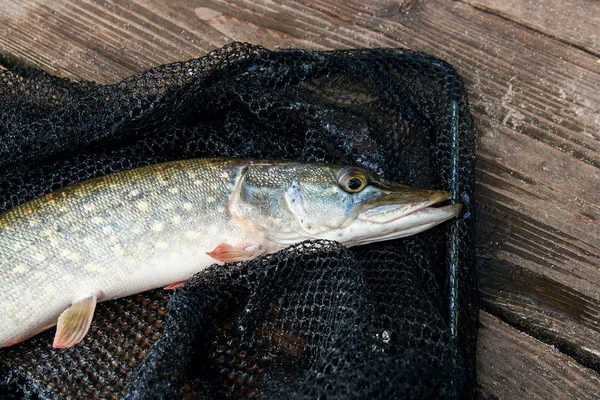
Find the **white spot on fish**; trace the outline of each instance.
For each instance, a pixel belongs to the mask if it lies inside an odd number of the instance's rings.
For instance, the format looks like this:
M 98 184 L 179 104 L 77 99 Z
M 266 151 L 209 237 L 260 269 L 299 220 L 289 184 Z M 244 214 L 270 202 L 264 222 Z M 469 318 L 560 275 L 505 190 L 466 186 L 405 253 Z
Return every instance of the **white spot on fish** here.
M 136 203 L 136 206 L 140 211 L 145 212 L 149 211 L 150 208 L 148 202 L 141 200 Z
M 187 202 L 186 201 L 183 205 L 183 207 L 184 209 L 190 211 L 188 210 L 192 210 L 193 206 L 191 203 Z
M 11 273 L 16 274 L 23 274 L 30 270 L 23 264 L 17 264 L 11 271 Z
M 106 225 L 102 227 L 102 232 L 107 235 L 108 235 L 114 232 L 114 230 L 111 225 Z
M 61 249 L 60 255 L 66 259 L 72 261 L 76 261 L 80 259 L 80 258 L 79 254 L 76 253 L 71 250 L 67 249 L 63 249 L 62 251 Z
M 202 185 L 202 181 L 200 180 L 194 180 L 193 183 L 194 185 L 198 186 Z
M 90 219 L 90 220 L 93 224 L 98 225 L 102 225 L 104 223 L 104 219 L 100 217 L 96 216 L 95 216 Z
M 176 215 L 171 218 L 173 219 L 171 219 L 174 224 L 178 224 L 181 223 L 182 219 L 179 215 Z
M 131 196 L 134 197 L 140 194 L 140 191 L 136 189 L 134 189 L 129 192 L 130 197 Z
M 95 209 L 95 205 L 92 203 L 86 203 L 82 206 L 84 210 L 84 211 L 89 212 L 94 210 Z
M 125 256 L 126 254 L 124 250 L 121 246 L 117 244 L 112 247 L 112 250 L 115 255 L 121 257 Z
M 46 273 L 42 271 L 39 271 L 34 274 L 34 279 L 40 281 L 45 281 L 47 277 L 47 275 Z
M 56 231 L 46 228 L 47 229 L 43 229 L 42 233 L 45 237 L 49 238 L 50 237 L 54 237 L 56 233 Z
M 151 228 L 153 232 L 159 232 L 163 231 L 164 227 L 164 223 L 160 222 L 154 222 Z
M 6 301 L 2 303 L 2 309 L 5 314 L 13 313 L 16 312 L 16 308 L 14 303 Z
M 87 247 L 96 246 L 96 240 L 90 237 L 86 237 L 88 236 L 81 238 L 81 242 L 83 243 L 84 247 Z
M 84 266 L 84 270 L 91 272 L 95 272 L 102 271 L 102 267 L 101 267 L 98 265 L 93 263 L 89 263 Z
M 44 288 L 47 294 L 47 295 L 51 296 L 55 296 L 57 293 L 57 288 L 52 285 L 47 285 L 49 286 L 45 286 L 45 288 Z
M 214 203 L 217 199 L 217 198 L 213 196 L 209 196 L 206 198 L 206 202 L 209 203 Z
M 179 193 L 179 188 L 175 186 L 170 188 L 169 189 L 168 191 L 172 194 L 176 194 Z
M 202 236 L 201 232 L 193 231 L 186 231 L 184 234 L 184 236 L 188 239 L 193 240 L 200 239 Z
M 169 244 L 167 242 L 163 241 L 159 241 L 155 242 L 155 248 L 160 250 L 164 250 L 168 248 L 169 248 Z
M 34 253 L 32 257 L 33 257 L 34 260 L 41 263 L 42 262 L 46 260 L 46 255 L 42 253 Z

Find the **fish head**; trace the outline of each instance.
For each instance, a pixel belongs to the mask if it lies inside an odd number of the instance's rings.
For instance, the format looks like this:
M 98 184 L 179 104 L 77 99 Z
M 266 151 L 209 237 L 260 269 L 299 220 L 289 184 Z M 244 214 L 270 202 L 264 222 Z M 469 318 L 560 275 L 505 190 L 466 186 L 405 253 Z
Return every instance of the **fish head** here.
M 388 180 L 361 168 L 322 164 L 288 164 L 274 164 L 267 168 L 249 168 L 240 191 L 242 207 L 255 224 L 261 227 L 268 239 L 283 246 L 306 239 L 324 239 L 337 241 L 347 246 L 352 246 L 405 237 L 419 233 L 458 215 L 462 208 L 461 204 L 440 205 L 452 196 L 447 191 L 415 188 Z

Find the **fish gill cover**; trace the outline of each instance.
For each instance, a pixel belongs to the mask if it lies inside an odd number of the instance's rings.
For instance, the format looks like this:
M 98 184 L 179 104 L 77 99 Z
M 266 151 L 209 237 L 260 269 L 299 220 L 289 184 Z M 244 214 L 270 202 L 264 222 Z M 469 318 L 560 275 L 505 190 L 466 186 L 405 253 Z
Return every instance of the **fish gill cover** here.
M 459 218 L 413 237 L 349 249 L 330 241 L 306 242 L 252 261 L 208 268 L 172 294 L 157 290 L 99 305 L 90 332 L 82 343 L 70 349 L 51 349 L 53 330 L 0 352 L 0 395 L 9 398 L 283 398 L 472 398 L 475 387 L 475 349 L 478 311 L 473 242 L 474 141 L 472 123 L 462 83 L 451 65 L 430 56 L 399 49 L 378 49 L 317 52 L 298 50 L 269 51 L 261 47 L 235 43 L 194 60 L 156 67 L 111 85 L 67 81 L 36 70 L 14 66 L 0 73 L 0 212 L 64 186 L 112 172 L 170 160 L 208 156 L 307 160 L 360 166 L 389 178 L 409 185 L 448 190 L 466 207 Z

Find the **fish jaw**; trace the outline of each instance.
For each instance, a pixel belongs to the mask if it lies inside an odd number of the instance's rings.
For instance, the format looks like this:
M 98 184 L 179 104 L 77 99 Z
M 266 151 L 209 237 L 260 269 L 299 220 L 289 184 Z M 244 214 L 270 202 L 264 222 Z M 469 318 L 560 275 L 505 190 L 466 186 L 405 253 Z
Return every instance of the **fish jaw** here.
M 439 203 L 443 202 L 452 196 L 449 192 L 438 190 L 417 189 L 402 187 L 402 190 L 393 192 L 385 196 L 381 199 L 376 199 L 370 204 L 366 204 L 366 210 L 360 212 L 357 217 L 360 220 L 375 224 L 379 223 L 383 224 L 391 222 L 412 214 L 417 212 L 424 213 L 424 209 Z M 442 216 L 442 213 L 436 213 L 435 216 Z
M 462 204 L 453 204 L 441 207 L 436 207 L 426 206 L 415 209 L 408 213 L 403 212 L 400 216 L 391 217 L 391 212 L 386 212 L 387 221 L 383 222 L 375 218 L 358 218 L 353 222 L 344 228 L 332 233 L 327 239 L 336 240 L 348 247 L 363 245 L 386 240 L 390 240 L 402 238 L 414 235 L 420 233 L 457 216 L 462 210 Z

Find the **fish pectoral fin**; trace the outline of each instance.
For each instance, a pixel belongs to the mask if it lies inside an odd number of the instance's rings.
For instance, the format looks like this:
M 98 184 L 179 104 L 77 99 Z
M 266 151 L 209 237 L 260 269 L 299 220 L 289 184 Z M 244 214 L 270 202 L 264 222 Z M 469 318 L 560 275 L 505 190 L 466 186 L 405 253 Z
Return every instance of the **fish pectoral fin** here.
M 217 261 L 226 262 L 245 261 L 253 259 L 266 252 L 265 245 L 260 244 L 239 246 L 235 246 L 225 243 L 220 243 L 213 251 L 205 253 Z
M 97 296 L 90 296 L 75 302 L 68 308 L 59 315 L 56 332 L 53 344 L 53 348 L 69 348 L 80 342 L 87 333 L 91 324 L 97 300 Z
M 187 280 L 183 281 L 181 281 L 173 283 L 164 287 L 164 290 L 173 290 L 181 286 L 187 282 Z

